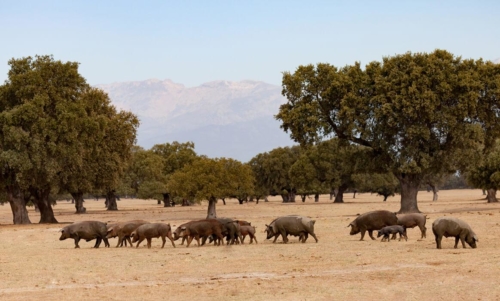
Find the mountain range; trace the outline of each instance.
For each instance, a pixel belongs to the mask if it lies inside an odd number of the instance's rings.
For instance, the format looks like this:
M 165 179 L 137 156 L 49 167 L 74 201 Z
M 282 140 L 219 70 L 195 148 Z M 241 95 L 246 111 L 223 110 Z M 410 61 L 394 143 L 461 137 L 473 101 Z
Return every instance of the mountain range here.
M 295 144 L 280 127 L 280 123 L 273 116 L 278 113 L 279 108 L 286 100 L 281 94 L 281 87 L 262 82 L 248 80 L 235 82 L 227 81 L 213 81 L 194 87 L 187 87 L 169 80 L 148 79 L 149 80 L 96 85 L 107 92 L 113 104 L 119 109 L 130 111 L 137 115 L 141 122 L 137 137 L 137 144 L 147 149 L 155 145 L 174 141 L 183 142 L 191 141 L 195 143 L 195 152 L 212 157 L 227 157 L 246 162 L 259 153 L 269 151 L 280 146 L 289 146 Z

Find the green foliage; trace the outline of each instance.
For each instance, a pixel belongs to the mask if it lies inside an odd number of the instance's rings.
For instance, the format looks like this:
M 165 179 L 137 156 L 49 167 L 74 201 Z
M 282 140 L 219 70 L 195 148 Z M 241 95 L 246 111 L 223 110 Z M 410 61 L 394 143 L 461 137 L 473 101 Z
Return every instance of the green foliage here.
M 197 159 L 197 155 L 194 149 L 194 143 L 192 142 L 180 143 L 176 141 L 170 143 L 160 144 L 154 145 L 151 151 L 155 154 L 160 155 L 164 160 L 163 171 L 164 175 L 171 175 L 176 171 L 182 169 L 186 165 L 191 163 Z
M 127 168 L 127 171 L 122 179 L 123 183 L 123 187 L 131 189 L 133 194 L 139 198 L 148 199 L 162 199 L 162 193 L 166 191 L 166 186 L 167 178 L 164 172 L 165 168 L 164 166 L 165 162 L 164 158 L 150 150 L 146 150 L 136 145 L 132 150 L 132 156 Z M 120 194 L 128 190 L 123 189 L 119 191 Z
M 256 180 L 256 191 L 267 191 L 268 194 L 280 194 L 284 191 L 290 191 L 294 189 L 289 171 L 291 167 L 298 159 L 300 155 L 301 149 L 298 145 L 291 147 L 280 147 L 268 152 L 259 154 L 250 160 L 249 164 Z
M 406 198 L 406 193 L 417 189 L 426 175 L 453 173 L 460 162 L 466 162 L 474 150 L 486 140 L 500 136 L 499 96 L 500 66 L 487 62 L 461 59 L 444 50 L 437 50 L 431 53 L 409 53 L 384 58 L 382 62 L 371 62 L 363 70 L 359 63 L 341 68 L 326 64 L 299 66 L 294 73 L 283 72 L 283 94 L 289 101 L 282 105 L 276 118 L 281 120 L 283 129 L 290 132 L 292 138 L 303 145 L 315 144 L 332 136 L 371 148 L 382 170 L 390 171 L 408 188 L 402 189 L 402 204 L 412 204 L 407 210 L 417 210 L 416 200 Z
M 17 185 L 24 190 L 49 192 L 83 192 L 98 189 L 112 189 L 116 188 L 130 154 L 130 148 L 135 141 L 136 131 L 139 124 L 137 117 L 130 112 L 117 112 L 110 102 L 108 95 L 100 90 L 89 86 L 78 71 L 78 63 L 55 61 L 52 56 L 36 56 L 9 60 L 10 68 L 8 79 L 0 88 L 0 161 L 3 186 Z
M 252 194 L 254 179 L 250 167 L 236 160 L 223 158 L 213 159 L 202 157 L 185 166 L 171 175 L 168 182 L 167 189 L 174 195 L 199 202 L 203 200 L 216 199 L 247 195 Z
M 354 176 L 356 187 L 359 192 L 366 192 L 375 193 L 384 197 L 393 196 L 399 192 L 399 182 L 395 176 L 391 173 L 367 173 L 365 174 L 358 174 Z
M 467 181 L 472 185 L 477 188 L 486 189 L 493 189 L 498 190 L 500 187 L 500 140 L 497 139 L 495 143 L 491 147 L 482 157 L 480 161 L 476 165 L 469 168 L 467 172 Z

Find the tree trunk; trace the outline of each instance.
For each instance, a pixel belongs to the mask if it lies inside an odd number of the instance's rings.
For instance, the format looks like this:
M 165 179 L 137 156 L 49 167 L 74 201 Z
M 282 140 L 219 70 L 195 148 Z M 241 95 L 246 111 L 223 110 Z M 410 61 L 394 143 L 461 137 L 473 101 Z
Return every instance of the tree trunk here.
M 307 195 L 301 195 L 301 198 L 302 202 L 305 202 Z
M 171 205 L 170 194 L 168 193 L 163 193 L 163 199 L 164 207 L 171 207 Z
M 264 202 L 269 202 L 267 195 L 264 199 Z
M 227 205 L 226 204 L 225 198 L 222 198 L 223 205 Z
M 27 202 L 20 192 L 19 188 L 11 186 L 6 187 L 7 198 L 12 210 L 13 216 L 13 224 L 31 224 L 26 206 Z
M 291 189 L 288 195 L 289 199 L 288 198 L 288 202 L 295 202 L 296 200 L 296 191 L 293 189 Z
M 158 199 L 157 202 L 158 205 L 161 205 L 162 202 L 163 201 Z
M 59 223 L 56 219 L 49 199 L 50 189 L 41 189 L 43 190 L 31 188 L 30 192 L 34 199 L 33 202 L 36 203 L 40 211 L 40 219 L 39 223 Z
M 401 209 L 397 212 L 401 214 L 404 213 L 420 213 L 417 203 L 417 196 L 418 192 L 421 182 L 421 178 L 417 175 L 412 175 L 402 174 L 398 177 L 401 187 Z
M 207 219 L 213 219 L 217 218 L 216 211 L 216 198 L 212 196 L 209 200 L 209 204 L 207 212 Z
M 357 191 L 358 190 L 354 190 L 353 195 L 353 199 L 355 199 Z
M 343 203 L 343 195 L 345 191 L 346 191 L 348 187 L 345 185 L 340 185 L 340 186 L 337 190 L 336 197 L 335 195 L 334 203 Z
M 489 203 L 498 202 L 496 195 L 497 190 L 493 188 L 489 188 L 488 190 L 487 188 L 487 202 Z
M 332 200 L 335 196 L 336 198 L 336 193 L 335 189 L 331 189 L 330 194 L 330 200 Z
M 78 192 L 74 193 L 71 193 L 72 196 L 75 201 L 76 214 L 79 214 L 86 213 L 86 209 L 83 205 L 83 192 Z
M 388 199 L 389 195 L 383 195 L 384 199 L 383 197 L 383 200 L 385 203 L 387 199 Z
M 436 186 L 432 183 L 428 183 L 428 184 L 431 189 L 433 193 L 433 201 L 437 201 L 438 199 L 438 190 Z
M 118 211 L 116 199 L 115 190 L 111 190 L 107 192 L 106 196 L 107 210 L 110 211 Z
M 319 193 L 316 193 L 314 198 L 315 202 L 319 202 Z
M 283 203 L 287 203 L 289 201 L 288 196 L 287 194 L 281 194 L 281 195 L 283 202 Z

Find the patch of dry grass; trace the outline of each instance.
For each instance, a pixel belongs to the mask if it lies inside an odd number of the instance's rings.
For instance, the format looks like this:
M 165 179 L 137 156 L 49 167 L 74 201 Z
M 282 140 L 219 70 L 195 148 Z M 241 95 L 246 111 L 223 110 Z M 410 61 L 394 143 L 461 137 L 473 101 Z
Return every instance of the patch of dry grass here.
M 399 207 L 399 196 L 384 203 L 380 197 L 368 194 L 346 195 L 346 204 L 334 204 L 324 195 L 317 204 L 311 199 L 305 203 L 283 204 L 275 197 L 268 203 L 238 205 L 236 200 L 230 200 L 226 206 L 218 203 L 217 215 L 247 220 L 257 227 L 258 244 L 217 247 L 213 246 L 191 247 L 167 245 L 161 250 L 161 239 L 153 240 L 153 248 L 114 248 L 117 239 L 110 240 L 111 248 L 92 249 L 94 242 L 80 242 L 81 249 L 74 249 L 73 240 L 58 241 L 60 225 L 43 225 L 13 226 L 9 204 L 0 207 L 0 280 L 0 300 L 270 300 L 373 300 L 379 298 L 386 300 L 500 300 L 498 239 L 500 232 L 500 204 L 486 204 L 480 190 L 441 191 L 439 202 L 432 202 L 432 193 L 419 192 L 419 207 L 427 216 L 427 239 L 420 240 L 419 228 L 408 229 L 409 241 L 382 243 L 378 241 L 358 241 L 360 236 L 350 236 L 347 226 L 356 214 L 378 209 L 397 211 Z M 75 216 L 73 204 L 61 202 L 54 207 L 56 218 L 62 223 L 87 220 L 110 222 L 138 219 L 170 223 L 173 228 L 187 220 L 205 218 L 207 206 L 164 208 L 150 200 L 123 200 L 118 202 L 119 212 L 106 212 L 102 201 L 85 201 L 88 214 Z M 265 240 L 264 225 L 276 217 L 290 214 L 306 215 L 316 219 L 317 245 L 311 237 L 305 244 L 298 243 L 298 238 L 292 236 L 288 245 Z M 431 228 L 432 220 L 444 215 L 451 215 L 466 220 L 479 236 L 478 249 L 453 249 L 453 238 L 443 239 L 443 250 L 436 250 Z M 30 219 L 36 223 L 40 217 L 30 208 Z

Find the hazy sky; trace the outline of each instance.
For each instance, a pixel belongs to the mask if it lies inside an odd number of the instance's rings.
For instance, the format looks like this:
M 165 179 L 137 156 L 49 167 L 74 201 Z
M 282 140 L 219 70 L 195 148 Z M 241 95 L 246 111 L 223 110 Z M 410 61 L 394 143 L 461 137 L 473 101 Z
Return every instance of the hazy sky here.
M 360 61 L 364 64 L 389 55 L 407 52 L 432 51 L 437 48 L 445 49 L 463 57 L 493 60 L 500 58 L 500 1 L 332 1 L 275 1 L 271 0 L 261 1 L 242 0 L 224 1 L 207 0 L 201 1 L 178 0 L 174 1 L 49 1 L 0 0 L 0 26 L 1 30 L 0 63 L 0 82 L 4 81 L 9 68 L 8 59 L 40 54 L 52 54 L 57 60 L 81 62 L 80 71 L 90 84 L 103 84 L 122 81 L 143 80 L 151 78 L 166 79 L 192 87 L 213 80 L 258 80 L 280 85 L 282 71 L 293 71 L 301 64 L 325 62 L 340 66 Z

